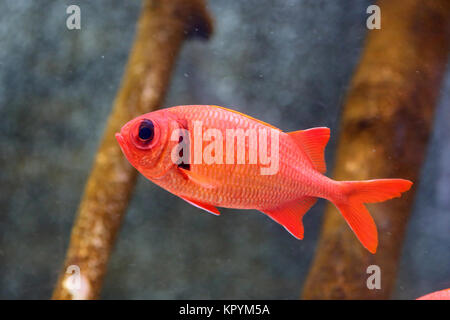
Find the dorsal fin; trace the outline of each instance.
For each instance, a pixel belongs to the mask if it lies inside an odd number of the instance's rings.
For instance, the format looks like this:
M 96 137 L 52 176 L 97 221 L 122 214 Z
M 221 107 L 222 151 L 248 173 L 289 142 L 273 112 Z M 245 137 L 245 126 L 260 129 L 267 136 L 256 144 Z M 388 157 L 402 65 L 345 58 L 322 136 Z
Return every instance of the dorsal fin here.
M 330 136 L 330 129 L 325 127 L 319 127 L 306 130 L 301 130 L 293 132 L 288 133 L 306 153 L 309 157 L 315 169 L 324 174 L 326 170 L 326 165 L 324 155 L 325 148 Z
M 260 123 L 264 125 L 272 128 L 273 129 L 277 129 L 275 130 L 281 131 L 280 129 L 270 124 L 257 119 L 250 116 L 242 113 L 238 111 L 234 110 L 219 106 L 211 105 L 211 107 L 213 107 L 223 109 L 233 113 L 238 114 L 247 118 L 255 121 Z

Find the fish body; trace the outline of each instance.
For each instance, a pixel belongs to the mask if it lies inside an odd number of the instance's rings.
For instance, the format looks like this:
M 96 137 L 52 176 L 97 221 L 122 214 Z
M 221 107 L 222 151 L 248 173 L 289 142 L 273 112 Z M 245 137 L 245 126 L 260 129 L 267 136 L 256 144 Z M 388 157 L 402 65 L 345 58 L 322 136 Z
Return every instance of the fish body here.
M 420 297 L 415 300 L 450 300 L 450 288 L 448 289 L 446 289 L 430 293 Z
M 116 137 L 128 161 L 147 178 L 163 188 L 194 205 L 214 214 L 219 215 L 218 207 L 245 209 L 257 209 L 285 227 L 295 238 L 302 239 L 304 234 L 302 217 L 319 198 L 324 198 L 334 203 L 364 246 L 373 254 L 378 243 L 376 227 L 363 203 L 383 201 L 392 198 L 409 189 L 412 183 L 402 179 L 386 179 L 354 182 L 333 180 L 324 175 L 325 171 L 324 150 L 330 135 L 329 129 L 323 127 L 286 133 L 266 123 L 232 110 L 215 106 L 192 105 L 168 108 L 142 115 L 124 125 Z

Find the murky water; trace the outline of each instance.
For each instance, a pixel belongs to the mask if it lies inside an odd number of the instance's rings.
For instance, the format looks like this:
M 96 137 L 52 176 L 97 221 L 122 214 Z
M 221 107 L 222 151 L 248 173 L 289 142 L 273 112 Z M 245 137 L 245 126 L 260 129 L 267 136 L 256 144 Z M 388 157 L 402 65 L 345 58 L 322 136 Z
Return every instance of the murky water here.
M 1 1 L 0 6 L 0 209 L 0 298 L 46 298 L 50 296 L 65 256 L 74 217 L 112 104 L 118 89 L 133 39 L 140 6 L 138 1 L 119 6 L 107 1 L 74 1 L 81 9 L 81 30 L 67 30 L 66 2 L 44 1 Z M 349 82 L 360 55 L 366 33 L 366 9 L 370 1 L 339 2 L 290 0 L 277 3 L 268 0 L 236 1 L 217 1 L 210 1 L 209 7 L 215 19 L 215 35 L 208 41 L 190 41 L 185 44 L 179 57 L 164 107 L 186 104 L 212 104 L 230 107 L 289 131 L 318 126 L 331 127 L 331 139 L 325 153 L 330 169 L 334 160 L 341 109 Z M 300 293 L 316 249 L 325 201 L 321 200 L 305 217 L 305 239 L 299 242 L 261 213 L 226 209 L 219 218 L 206 214 L 140 177 L 108 268 L 101 298 L 165 298 L 296 299 Z M 394 298 L 411 299 L 432 291 L 450 287 L 450 168 L 450 132 L 450 73 L 447 74 L 436 113 L 436 119 L 403 249 Z

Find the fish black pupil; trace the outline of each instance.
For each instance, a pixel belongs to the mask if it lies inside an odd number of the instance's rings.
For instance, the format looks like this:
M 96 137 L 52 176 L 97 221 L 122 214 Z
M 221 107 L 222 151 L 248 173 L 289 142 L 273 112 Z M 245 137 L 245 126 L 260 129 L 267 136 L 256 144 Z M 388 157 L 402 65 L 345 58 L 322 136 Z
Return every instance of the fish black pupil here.
M 142 127 L 144 128 L 141 128 L 139 132 L 139 136 L 142 140 L 146 140 L 150 138 L 151 136 L 151 129 L 147 127 Z
M 151 120 L 143 120 L 139 128 L 139 138 L 144 141 L 150 141 L 153 139 L 154 133 L 154 126 Z

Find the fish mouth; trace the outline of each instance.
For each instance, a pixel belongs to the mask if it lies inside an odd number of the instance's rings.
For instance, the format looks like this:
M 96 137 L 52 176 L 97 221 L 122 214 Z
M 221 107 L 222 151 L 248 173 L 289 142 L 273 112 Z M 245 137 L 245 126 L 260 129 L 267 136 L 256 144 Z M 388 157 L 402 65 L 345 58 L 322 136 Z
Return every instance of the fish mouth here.
M 116 133 L 115 136 L 116 140 L 117 140 L 121 150 L 123 154 L 128 161 L 128 162 L 134 166 L 132 161 L 133 159 L 132 154 L 130 148 L 127 143 L 125 137 L 120 133 Z
M 123 153 L 126 155 L 126 145 L 125 140 L 121 133 L 116 133 L 115 136 L 116 140 L 117 140 L 120 147 Z
M 124 138 L 123 137 L 120 133 L 116 133 L 115 136 L 120 146 L 122 146 L 124 142 Z

